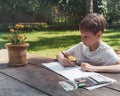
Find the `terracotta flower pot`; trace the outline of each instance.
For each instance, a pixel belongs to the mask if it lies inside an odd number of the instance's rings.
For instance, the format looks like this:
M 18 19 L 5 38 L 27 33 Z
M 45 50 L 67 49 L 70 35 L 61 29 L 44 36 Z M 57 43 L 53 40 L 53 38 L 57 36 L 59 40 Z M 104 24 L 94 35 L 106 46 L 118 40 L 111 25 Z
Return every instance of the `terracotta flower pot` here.
M 8 50 L 8 54 L 9 60 L 8 65 L 11 66 L 20 66 L 28 64 L 27 63 L 27 49 L 29 45 L 30 44 L 26 43 L 23 45 L 13 45 L 12 43 L 8 43 L 5 45 Z

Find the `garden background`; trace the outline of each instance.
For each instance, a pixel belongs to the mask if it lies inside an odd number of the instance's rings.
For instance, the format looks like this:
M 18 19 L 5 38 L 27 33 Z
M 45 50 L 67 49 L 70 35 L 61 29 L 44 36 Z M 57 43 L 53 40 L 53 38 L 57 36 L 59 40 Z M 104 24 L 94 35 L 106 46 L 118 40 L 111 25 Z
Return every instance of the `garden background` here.
M 119 41 L 120 33 L 120 0 L 26 0 L 10 0 L 12 1 L 6 0 L 0 0 L 0 49 L 4 49 L 5 47 L 5 43 L 8 43 L 7 36 L 9 33 L 9 29 L 10 27 L 16 25 L 14 24 L 21 23 L 25 25 L 25 26 L 23 30 L 27 36 L 27 40 L 30 44 L 29 49 L 28 47 L 28 52 L 38 54 L 42 56 L 53 57 L 55 58 L 56 54 L 73 46 L 81 41 L 81 38 L 79 30 L 78 31 L 79 24 L 82 18 L 87 14 L 91 12 L 95 12 L 98 13 L 103 14 L 107 21 L 107 24 L 106 29 L 103 36 L 103 41 L 104 41 L 114 48 L 115 50 L 119 50 L 120 48 L 120 39 Z

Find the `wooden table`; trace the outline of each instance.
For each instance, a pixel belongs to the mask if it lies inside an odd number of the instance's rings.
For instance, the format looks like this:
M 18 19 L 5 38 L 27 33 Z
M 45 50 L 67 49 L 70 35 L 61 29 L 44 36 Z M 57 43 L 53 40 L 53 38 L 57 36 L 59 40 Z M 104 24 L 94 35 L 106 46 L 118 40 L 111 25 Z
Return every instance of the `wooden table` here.
M 28 54 L 28 64 L 25 66 L 21 67 L 17 67 L 13 68 L 14 67 L 8 67 L 7 62 L 8 64 L 8 59 L 7 50 L 5 49 L 2 50 L 0 50 L 0 96 L 120 96 L 120 74 L 118 73 L 101 73 L 104 75 L 113 78 L 117 80 L 117 83 L 112 84 L 101 88 L 90 91 L 81 88 L 73 91 L 66 92 L 58 83 L 59 81 L 66 80 L 65 78 L 57 74 L 41 65 L 41 63 L 46 62 L 51 62 L 55 60 L 50 58 L 41 57 L 37 55 L 32 54 Z

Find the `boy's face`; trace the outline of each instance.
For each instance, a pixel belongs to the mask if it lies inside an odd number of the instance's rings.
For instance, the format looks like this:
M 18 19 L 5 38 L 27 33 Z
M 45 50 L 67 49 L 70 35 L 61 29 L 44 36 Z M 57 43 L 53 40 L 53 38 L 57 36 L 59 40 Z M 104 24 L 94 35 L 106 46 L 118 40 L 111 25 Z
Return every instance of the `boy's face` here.
M 100 38 L 102 34 L 101 30 L 100 32 L 99 32 L 95 35 L 91 32 L 87 32 L 81 31 L 82 42 L 88 47 L 92 47 L 93 46 L 98 42 L 100 41 Z

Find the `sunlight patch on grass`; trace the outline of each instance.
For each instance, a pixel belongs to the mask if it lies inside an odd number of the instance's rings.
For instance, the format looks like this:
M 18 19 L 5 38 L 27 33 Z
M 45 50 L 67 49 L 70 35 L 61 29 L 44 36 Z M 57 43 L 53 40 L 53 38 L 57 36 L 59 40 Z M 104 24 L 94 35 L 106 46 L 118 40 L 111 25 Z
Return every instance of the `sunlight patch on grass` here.
M 40 55 L 42 56 L 46 56 L 55 58 L 58 53 L 65 50 L 70 48 L 75 45 L 81 41 L 80 32 L 78 31 L 47 31 L 43 32 L 34 32 L 34 34 L 32 34 L 31 38 L 33 39 L 31 40 L 28 39 L 28 41 L 32 41 L 31 44 L 33 47 L 29 49 L 29 52 L 35 53 Z M 106 30 L 103 35 L 102 40 L 107 43 L 116 50 L 118 50 L 120 47 L 120 42 L 119 38 L 120 36 L 120 32 L 118 31 L 116 31 Z
M 55 58 L 58 53 L 68 49 L 80 42 L 81 40 L 80 32 L 78 31 L 71 30 L 73 31 L 66 30 L 68 31 L 40 31 L 26 32 L 27 38 L 27 43 L 28 41 L 30 45 L 28 49 L 28 52 L 41 55 L 42 56 L 51 57 Z M 106 30 L 103 34 L 102 40 L 108 44 L 116 50 L 119 50 L 120 48 L 120 30 Z M 6 39 L 7 34 L 10 34 L 5 32 L 6 33 L 0 33 L 0 48 L 5 48 L 4 46 L 8 41 Z

